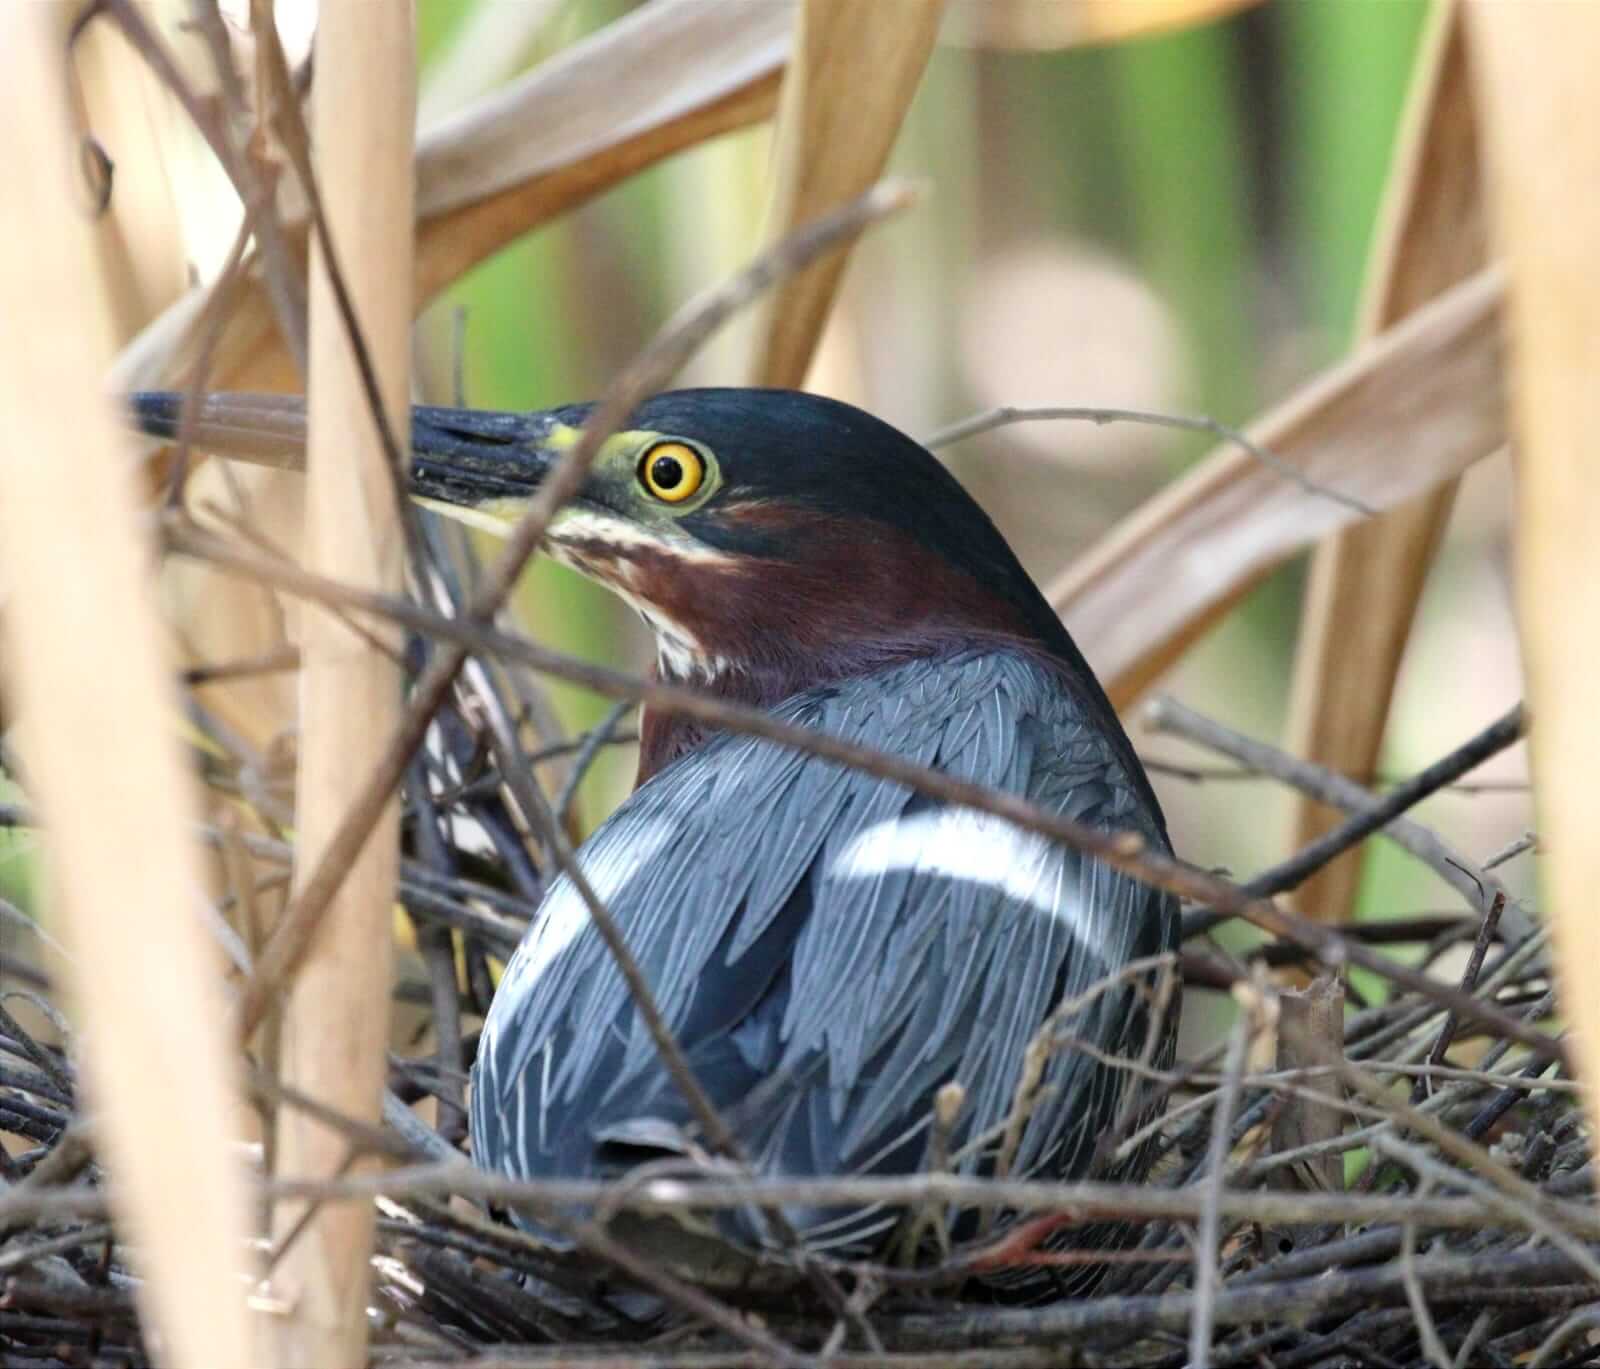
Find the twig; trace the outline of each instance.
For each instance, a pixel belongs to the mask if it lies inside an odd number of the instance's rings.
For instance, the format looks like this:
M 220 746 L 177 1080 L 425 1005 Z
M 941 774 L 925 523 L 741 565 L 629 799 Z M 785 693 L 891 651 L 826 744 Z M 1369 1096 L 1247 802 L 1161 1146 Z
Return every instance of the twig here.
M 0 1244 L 13 1235 L 20 1220 L 27 1220 L 30 1207 L 42 1203 L 47 1206 L 90 1164 L 92 1158 L 86 1125 L 79 1120 L 63 1132 L 53 1147 L 36 1165 L 24 1183 L 0 1192 Z M 98 1206 L 89 1210 L 92 1216 L 104 1216 L 103 1210 Z
M 74 1083 L 49 1052 L 36 1041 L 16 1020 L 4 1006 L 4 998 L 0 995 L 0 1029 L 19 1046 L 26 1057 L 45 1074 L 66 1100 L 75 1097 Z
M 1380 1117 L 1379 1121 L 1325 1141 L 1311 1143 L 1286 1151 L 1277 1152 L 1256 1160 L 1245 1167 L 1242 1177 L 1257 1178 L 1283 1166 L 1334 1153 L 1346 1153 L 1372 1144 L 1380 1136 L 1394 1129 L 1396 1122 L 1387 1110 L 1387 1103 L 1375 1109 L 1363 1109 L 1344 1099 L 1341 1105 L 1355 1116 Z M 1419 1111 L 1436 1112 L 1476 1092 L 1478 1081 L 1474 1080 L 1471 1086 L 1463 1086 L 1433 1094 L 1419 1106 Z M 1509 1081 L 1505 1093 L 1513 1103 L 1524 1095 L 1525 1090 L 1539 1086 L 1536 1080 L 1525 1077 Z M 1478 1136 L 1469 1125 L 1462 1134 L 1470 1138 Z M 1537 1062 L 1530 1069 L 1549 1068 L 1549 1062 Z M 1405 1073 L 1386 1065 L 1385 1072 Z
M 1284 862 L 1252 878 L 1243 886 L 1253 894 L 1269 896 L 1295 887 L 1346 850 L 1470 770 L 1522 739 L 1526 732 L 1526 718 L 1520 703 L 1483 731 L 1311 843 Z
M 952 1314 L 914 1315 L 879 1323 L 894 1347 L 1002 1344 L 1016 1337 L 1035 1343 L 1071 1344 L 1075 1338 L 1111 1331 L 1187 1333 L 1196 1302 L 1192 1293 L 1060 1303 L 1033 1309 L 975 1310 Z M 1225 1289 L 1216 1297 L 1215 1316 L 1218 1326 L 1277 1321 L 1292 1317 L 1306 1320 L 1385 1302 L 1405 1303 L 1405 1288 L 1398 1269 L 1393 1265 L 1328 1272 L 1304 1279 Z M 1494 1256 L 1447 1256 L 1418 1258 L 1412 1269 L 1421 1287 L 1436 1299 L 1482 1300 L 1488 1291 L 1571 1275 L 1573 1263 L 1559 1251 L 1542 1250 Z
M 966 1089 L 953 1079 L 935 1092 L 926 1156 L 922 1168 L 925 1173 L 941 1174 L 950 1172 L 950 1141 L 957 1121 L 966 1102 Z M 914 1260 L 920 1243 L 922 1231 L 932 1225 L 942 1259 L 948 1260 L 951 1252 L 950 1233 L 945 1215 L 937 1206 L 929 1205 L 907 1212 L 900 1257 L 907 1263 Z
M 740 1316 L 736 1311 L 701 1290 L 670 1275 L 658 1265 L 615 1240 L 593 1222 L 577 1222 L 545 1212 L 544 1219 L 590 1253 L 607 1261 L 642 1284 L 686 1309 L 710 1325 L 715 1326 L 766 1356 L 770 1362 L 788 1369 L 813 1369 L 815 1361 Z
M 436 1159 L 436 1151 L 431 1147 L 415 1145 L 398 1132 L 361 1121 L 283 1082 L 262 1068 L 250 1065 L 246 1071 L 246 1083 L 251 1094 L 275 1107 L 286 1106 L 306 1114 L 328 1129 L 337 1133 L 347 1142 L 353 1157 L 372 1156 L 385 1158 L 396 1163 L 416 1162 Z M 447 1165 L 466 1167 L 464 1158 L 452 1151 Z
M 655 1215 L 754 1207 L 821 1206 L 912 1206 L 930 1202 L 977 1210 L 992 1208 L 1057 1215 L 1085 1223 L 1104 1219 L 1197 1222 L 1203 1199 L 1194 1188 L 1166 1189 L 1140 1184 L 1056 1183 L 928 1174 L 887 1178 L 787 1179 L 708 1176 L 691 1182 L 659 1178 L 621 1189 L 614 1183 L 586 1180 L 519 1181 L 479 1170 L 458 1158 L 454 1162 L 409 1166 L 378 1174 L 356 1173 L 339 1180 L 276 1179 L 261 1186 L 271 1198 L 363 1201 L 379 1194 L 399 1200 L 414 1196 L 457 1195 L 542 1213 L 600 1206 Z M 1325 1222 L 1365 1224 L 1414 1220 L 1424 1228 L 1476 1230 L 1507 1220 L 1477 1198 L 1315 1193 L 1244 1189 L 1230 1185 L 1219 1199 L 1221 1215 L 1242 1221 L 1303 1225 Z M 100 1189 L 78 1188 L 45 1193 L 0 1192 L 0 1221 L 101 1214 L 105 1197 Z M 1567 1229 L 1588 1239 L 1600 1239 L 1600 1213 L 1567 1203 L 1551 1214 Z M 1527 1229 L 1527 1213 L 1513 1214 L 1517 1229 Z
M 1373 517 L 1376 511 L 1357 498 L 1319 484 L 1294 466 L 1242 432 L 1207 416 L 1189 416 L 1134 409 L 1077 406 L 1022 408 L 1001 405 L 941 429 L 925 439 L 923 445 L 932 450 L 1008 425 L 1042 421 L 1084 421 L 1102 426 L 1122 421 L 1206 434 L 1236 444 L 1257 461 L 1311 495 L 1333 501 L 1366 517 Z
M 1145 710 L 1145 721 L 1153 729 L 1181 736 L 1281 781 L 1321 801 L 1349 812 L 1364 811 L 1376 801 L 1364 788 L 1324 767 L 1292 757 L 1275 746 L 1243 735 L 1188 708 L 1165 695 L 1151 702 Z M 1473 910 L 1480 910 L 1493 891 L 1503 888 L 1499 881 L 1447 846 L 1435 833 L 1411 820 L 1398 817 L 1383 827 L 1383 835 L 1424 862 L 1467 899 Z M 1185 918 L 1185 935 L 1192 935 L 1191 927 L 1202 928 L 1216 922 L 1215 914 L 1231 915 L 1228 908 L 1219 906 Z M 1518 928 L 1519 939 L 1531 928 Z M 1516 903 L 1508 899 L 1514 912 Z
M 439 1079 L 435 1095 L 439 1102 L 438 1129 L 450 1142 L 459 1142 L 467 1133 L 464 1086 L 460 1074 L 462 1062 L 460 1000 L 453 933 L 447 928 L 417 926 L 418 944 L 428 969 Z M 411 799 L 417 848 L 427 862 L 448 872 L 449 854 L 441 835 L 421 763 L 412 761 Z
M 1427 1303 L 1426 1296 L 1415 1271 L 1417 1227 L 1414 1222 L 1406 1221 L 1402 1229 L 1402 1244 L 1399 1258 L 1401 1275 L 1423 1350 L 1436 1369 L 1453 1369 L 1453 1362 L 1440 1337 Z M 1418 1190 L 1418 1197 L 1426 1197 L 1432 1186 L 1430 1181 L 1424 1180 Z
M 1555 1217 L 1542 1213 L 1533 1205 L 1519 1203 L 1514 1196 L 1501 1192 L 1471 1175 L 1448 1167 L 1420 1148 L 1386 1135 L 1374 1139 L 1374 1148 L 1412 1169 L 1421 1178 L 1432 1176 L 1439 1183 L 1449 1183 L 1478 1195 L 1487 1207 L 1501 1211 L 1548 1241 L 1573 1261 L 1591 1283 L 1600 1284 L 1600 1262 L 1590 1250 L 1561 1227 Z M 1545 1206 L 1543 1197 L 1536 1197 L 1536 1205 Z
M 251 213 L 243 216 L 226 260 L 214 283 L 207 290 L 198 314 L 189 326 L 190 336 L 199 339 L 186 384 L 187 400 L 178 428 L 173 466 L 168 483 L 167 501 L 169 509 L 181 509 L 192 463 L 192 452 L 200 397 L 207 389 L 215 358 L 228 317 L 232 294 L 240 278 L 248 245 L 253 238 Z
M 1483 868 L 1487 870 L 1495 869 L 1521 854 L 1538 848 L 1539 840 L 1536 832 L 1528 831 L 1520 837 L 1513 840 L 1485 860 Z
M 1055 1013 L 1034 1034 L 1024 1052 L 1022 1064 L 1011 1107 L 1005 1120 L 1000 1147 L 995 1159 L 994 1172 L 997 1178 L 1008 1178 L 1026 1125 L 1034 1110 L 1053 1090 L 1039 1088 L 1043 1072 L 1055 1050 L 1052 1039 Z
M 179 682 L 187 687 L 198 687 L 222 681 L 257 677 L 268 674 L 298 670 L 300 660 L 298 647 L 285 643 L 251 657 L 215 664 L 190 666 L 179 672 Z
M 1555 1362 L 1554 1357 L 1577 1335 L 1600 1327 L 1600 1308 L 1589 1307 L 1574 1312 L 1564 1319 L 1541 1343 L 1533 1355 L 1527 1362 L 1527 1369 L 1546 1369 Z
M 613 704 L 606 714 L 581 740 L 568 775 L 554 805 L 556 820 L 564 826 L 568 819 L 577 791 L 599 753 L 612 739 L 615 728 L 635 705 L 632 700 L 620 700 Z
M 1576 1244 L 1561 1228 L 1567 1212 L 1556 1211 L 1536 1187 L 1514 1173 L 1481 1146 L 1438 1122 L 1435 1118 L 1391 1096 L 1371 1074 L 1348 1061 L 1331 1061 L 1347 1084 L 1373 1102 L 1389 1106 L 1397 1123 L 1426 1138 L 1451 1158 L 1483 1176 L 1499 1192 L 1494 1198 L 1505 1203 L 1518 1219 L 1558 1243 L 1589 1277 L 1600 1283 L 1600 1261 Z M 1377 1137 L 1374 1145 L 1400 1145 L 1386 1137 Z M 1416 1148 L 1406 1147 L 1409 1156 Z
M 1419 1032 L 1442 1009 L 1435 1003 L 1410 1004 L 1401 1002 L 1389 1007 L 1376 1009 L 1353 1020 L 1349 1033 L 1352 1057 L 1375 1058 L 1394 1043 Z M 1509 945 L 1480 978 L 1473 995 L 1485 999 L 1498 996 L 1501 991 L 1519 980 L 1543 981 L 1549 973 L 1542 961 L 1548 946 L 1548 933 L 1541 929 L 1516 944 Z M 1524 1022 L 1538 1020 L 1524 1012 L 1518 1013 Z M 1497 1052 L 1510 1043 L 1498 1042 L 1491 1050 Z M 1486 1057 L 1479 1065 L 1487 1067 Z
M 1254 1032 L 1254 1004 L 1241 995 L 1239 1016 L 1231 1033 L 1223 1070 L 1223 1079 L 1205 1162 L 1208 1179 L 1202 1190 L 1202 1201 L 1195 1239 L 1194 1312 L 1189 1331 L 1189 1357 L 1194 1369 L 1208 1369 L 1215 1322 L 1215 1303 L 1217 1291 L 1217 1264 L 1224 1179 L 1231 1126 L 1247 1049 Z
M 319 1199 L 312 1199 L 298 1215 L 289 1227 L 275 1242 L 262 1261 L 264 1275 L 270 1277 L 317 1218 L 324 1205 Z M 349 1172 L 359 1156 L 359 1149 L 353 1145 L 347 1145 L 340 1163 L 331 1171 L 334 1178 L 340 1177 Z
M 630 1346 L 586 1349 L 517 1350 L 497 1351 L 465 1361 L 439 1361 L 410 1364 L 407 1369 L 751 1369 L 747 1352 L 655 1349 L 641 1351 Z M 824 1360 L 829 1369 L 1062 1369 L 1062 1350 L 1054 1346 L 1037 1349 L 995 1347 L 930 1354 L 926 1351 L 831 1353 Z
M 438 805 L 466 804 L 499 794 L 504 785 L 503 777 L 498 772 L 478 775 L 455 786 L 442 789 L 434 796 Z M 573 756 L 584 748 L 593 733 L 586 732 L 579 737 L 521 752 L 521 763 L 531 769 L 553 761 Z M 605 739 L 602 749 L 635 744 L 640 740 L 637 730 L 615 731 Z
M 1518 1102 L 1522 1094 L 1516 1083 L 1507 1085 L 1496 1098 L 1492 1101 L 1462 1129 L 1462 1134 L 1471 1139 L 1476 1140 L 1484 1136 L 1507 1111 Z M 1532 1081 L 1551 1067 L 1552 1061 L 1536 1061 L 1521 1070 L 1522 1080 Z M 1538 1016 L 1550 1010 L 1554 1003 L 1554 995 L 1549 995 L 1537 1006 Z
M 1494 1314 L 1486 1310 L 1475 1318 L 1467 1336 L 1460 1345 L 1453 1364 L 1453 1369 L 1467 1369 L 1471 1362 L 1471 1358 L 1493 1321 Z
M 1257 783 L 1276 782 L 1277 777 L 1246 765 L 1191 764 L 1145 755 L 1140 758 L 1146 770 L 1198 785 L 1210 783 Z M 1445 787 L 1444 792 L 1469 796 L 1511 794 L 1527 794 L 1532 788 L 1527 781 L 1486 781 L 1458 781 Z M 1361 775 L 1347 771 L 1336 771 L 1340 777 L 1363 786 L 1390 786 L 1406 778 L 1383 771 Z
M 1505 895 L 1497 891 L 1490 905 L 1483 915 L 1473 947 L 1463 972 L 1461 984 L 1463 991 L 1470 992 L 1475 988 L 1490 941 L 1494 935 L 1505 905 Z M 1427 1058 L 1428 1065 L 1442 1066 L 1459 1024 L 1458 1016 L 1452 1011 L 1446 1017 L 1440 1028 L 1439 1035 Z M 1414 1087 L 1411 1100 L 1414 1105 L 1430 1090 L 1430 1076 L 1421 1076 Z
M 1097 1144 L 1085 1178 L 1100 1178 L 1123 1152 L 1119 1141 L 1131 1127 L 1138 1127 L 1142 1119 L 1153 1120 L 1160 1115 L 1171 1089 L 1177 1086 L 1177 1080 L 1163 1081 L 1160 1090 L 1145 1090 L 1137 1082 L 1127 1091 L 1118 1114 Z M 1162 1024 L 1172 1022 L 1184 976 L 1183 958 L 1181 954 L 1164 962 L 1159 971 L 1154 996 L 1149 1005 L 1150 1029 L 1146 1032 L 1136 1069 L 1142 1074 L 1148 1071 L 1167 1033 Z M 1229 989 L 1236 982 L 1230 972 Z

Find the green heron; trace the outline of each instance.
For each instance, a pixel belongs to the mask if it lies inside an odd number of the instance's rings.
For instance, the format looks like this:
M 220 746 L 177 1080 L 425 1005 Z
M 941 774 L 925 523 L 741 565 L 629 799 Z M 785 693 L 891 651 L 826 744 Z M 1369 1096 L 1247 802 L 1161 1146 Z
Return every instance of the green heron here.
M 1142 962 L 1177 949 L 1174 900 L 1062 845 L 811 755 L 646 710 L 636 789 L 579 850 L 579 863 L 615 919 L 699 1081 L 760 1174 L 797 1177 L 915 1174 L 928 1157 L 937 1094 L 954 1080 L 964 1096 L 947 1144 L 961 1172 L 992 1172 L 1031 1044 L 1062 1007 L 1059 1036 L 1007 1165 L 1011 1176 L 1084 1178 L 1113 1124 L 1129 1122 L 1133 1073 L 1117 1058 L 1169 1063 L 1175 1013 L 1158 1012 Z M 654 397 L 603 448 L 580 493 L 549 527 L 549 553 L 619 593 L 654 632 L 658 675 L 1033 801 L 1044 808 L 1169 849 L 1161 809 L 1135 752 L 1084 658 L 988 517 L 930 452 L 886 423 L 843 403 L 799 392 L 700 388 Z M 471 1141 L 478 1164 L 521 1179 L 617 1177 L 645 1161 L 708 1162 L 692 1119 L 574 885 L 559 878 L 505 970 L 484 1026 L 473 1074 Z M 589 405 L 531 414 L 416 408 L 413 483 L 417 496 L 483 518 L 510 519 L 574 439 Z M 810 1247 L 844 1255 L 883 1253 L 900 1217 L 887 1209 L 788 1208 L 787 1223 Z M 720 1215 L 715 1240 L 749 1250 L 772 1238 L 758 1213 Z M 138 396 L 141 425 L 168 436 L 175 430 L 175 397 Z M 1070 1284 L 1078 1271 L 1039 1268 L 1030 1277 Z M 1102 1177 L 1136 1177 L 1138 1156 Z

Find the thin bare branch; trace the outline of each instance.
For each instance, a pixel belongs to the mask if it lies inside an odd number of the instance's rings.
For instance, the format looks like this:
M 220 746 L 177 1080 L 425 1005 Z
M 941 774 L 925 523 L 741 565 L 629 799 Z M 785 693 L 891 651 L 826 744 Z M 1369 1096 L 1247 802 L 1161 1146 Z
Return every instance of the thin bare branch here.
M 1358 498 L 1316 482 L 1300 468 L 1276 456 L 1266 445 L 1257 442 L 1242 431 L 1207 416 L 1178 415 L 1146 410 L 1082 406 L 1018 407 L 1000 405 L 938 430 L 922 442 L 932 451 L 1006 426 L 1042 421 L 1078 421 L 1103 426 L 1115 423 L 1132 423 L 1207 434 L 1220 440 L 1236 444 L 1257 461 L 1311 495 L 1330 500 L 1366 517 L 1375 516 L 1375 511 Z
M 1273 745 L 1243 735 L 1165 695 L 1152 701 L 1145 711 L 1145 720 L 1152 729 L 1183 737 L 1353 813 L 1365 813 L 1386 802 L 1344 777 L 1293 757 Z M 1406 818 L 1390 819 L 1382 829 L 1384 835 L 1421 860 L 1461 893 L 1475 910 L 1481 910 L 1493 893 L 1504 889 L 1500 881 L 1448 846 L 1433 832 Z M 1491 729 L 1494 739 L 1504 741 L 1504 718 Z M 1483 737 L 1471 739 L 1463 749 L 1471 755 Z M 1438 763 L 1448 773 L 1455 763 L 1449 757 Z M 1227 909 L 1215 908 L 1204 915 L 1208 918 Z M 1192 926 L 1201 930 L 1211 923 L 1196 921 Z M 1525 918 L 1521 930 L 1527 931 Z

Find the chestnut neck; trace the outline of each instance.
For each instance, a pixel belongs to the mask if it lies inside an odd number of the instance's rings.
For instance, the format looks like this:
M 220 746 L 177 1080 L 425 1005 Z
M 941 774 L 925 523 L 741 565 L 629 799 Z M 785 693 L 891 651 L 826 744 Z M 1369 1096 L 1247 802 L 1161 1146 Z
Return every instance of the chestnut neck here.
M 728 701 L 764 709 L 802 692 L 920 658 L 933 659 L 985 647 L 1023 651 L 1062 664 L 1024 608 L 913 539 L 877 525 L 811 518 L 790 510 L 762 510 L 785 546 L 805 548 L 804 556 L 739 556 L 714 569 L 638 551 L 650 563 L 635 565 L 658 610 L 699 643 L 705 668 L 670 664 L 682 658 L 664 652 L 656 671 L 661 680 L 707 690 Z M 711 729 L 693 720 L 646 710 L 641 726 L 640 783 L 708 738 Z M 743 512 L 740 525 L 747 530 L 759 515 Z M 1046 626 L 1060 629 L 1051 615 Z
M 765 709 L 799 693 L 917 659 L 939 659 L 980 649 L 1024 654 L 1052 672 L 1106 736 L 1144 802 L 1160 822 L 1160 805 L 1113 708 L 1064 627 L 1002 543 L 977 572 L 935 551 L 925 540 L 883 522 L 824 516 L 780 505 L 728 509 L 742 539 L 764 530 L 770 541 L 741 549 L 720 565 L 697 564 L 645 547 L 627 549 L 628 570 L 655 610 L 696 642 L 705 668 L 658 668 L 658 678 L 708 691 L 731 702 Z M 644 710 L 637 784 L 706 742 L 716 730 L 691 719 Z

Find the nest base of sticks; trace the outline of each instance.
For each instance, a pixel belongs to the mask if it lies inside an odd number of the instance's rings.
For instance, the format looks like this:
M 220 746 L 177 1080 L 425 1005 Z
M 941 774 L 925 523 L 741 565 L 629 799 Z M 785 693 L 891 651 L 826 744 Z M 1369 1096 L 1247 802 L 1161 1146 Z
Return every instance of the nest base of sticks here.
M 1411 976 L 1385 985 L 1327 972 L 1305 948 L 1277 939 L 1232 952 L 1212 937 L 1216 919 L 1191 907 L 1182 963 L 1187 1024 L 1233 1021 L 1167 1071 L 1125 1061 L 1161 1108 L 1155 1170 L 1143 1185 L 1017 1183 L 937 1172 L 891 1179 L 680 1181 L 658 1178 L 617 1185 L 515 1185 L 475 1171 L 463 1158 L 465 1074 L 492 982 L 487 965 L 514 945 L 533 909 L 532 892 L 436 838 L 449 827 L 414 805 L 400 892 L 417 934 L 395 992 L 428 1048 L 392 1056 L 385 1128 L 324 1116 L 377 1170 L 319 1186 L 263 1177 L 262 1202 L 379 1200 L 369 1325 L 375 1364 L 685 1369 L 778 1365 L 1058 1368 L 1071 1365 L 1567 1365 L 1600 1358 L 1600 1223 L 1587 1122 L 1562 1044 L 1547 936 L 1487 872 L 1484 907 L 1349 925 L 1316 952 L 1324 961 L 1382 953 Z M 47 978 L 7 961 L 11 989 L 0 1000 L 0 1359 L 18 1369 L 150 1363 L 138 1320 L 138 1258 L 108 1221 L 103 1181 Z M 1007 1215 L 985 1236 L 908 1265 L 774 1254 L 791 1287 L 699 1288 L 681 1281 L 630 1245 L 618 1216 L 733 1204 L 813 1203 L 828 1200 L 897 1205 L 910 1215 L 985 1207 Z M 1032 1264 L 1102 1271 L 1087 1293 L 1049 1303 L 1003 1305 L 978 1277 Z M 575 1248 L 556 1252 L 501 1219 L 507 1207 L 532 1204 L 563 1214 Z M 499 786 L 484 776 L 446 796 L 502 835 L 507 819 Z M 312 1106 L 258 1068 L 249 1080 L 259 1111 Z M 1074 1250 L 1074 1236 L 1111 1222 L 1129 1225 L 1135 1238 L 1122 1250 Z M 216 843 L 286 867 L 289 849 L 260 837 L 213 833 Z M 255 1305 L 276 1315 L 271 1269 L 282 1248 L 264 1252 Z M 1294 781 L 1287 758 L 1257 750 L 1247 764 Z M 27 811 L 0 806 L 0 825 L 28 827 Z M 585 754 L 617 737 L 617 712 Z M 1137 1145 L 1136 1120 L 1106 1147 Z M 1392 801 L 1345 795 L 1352 808 Z

